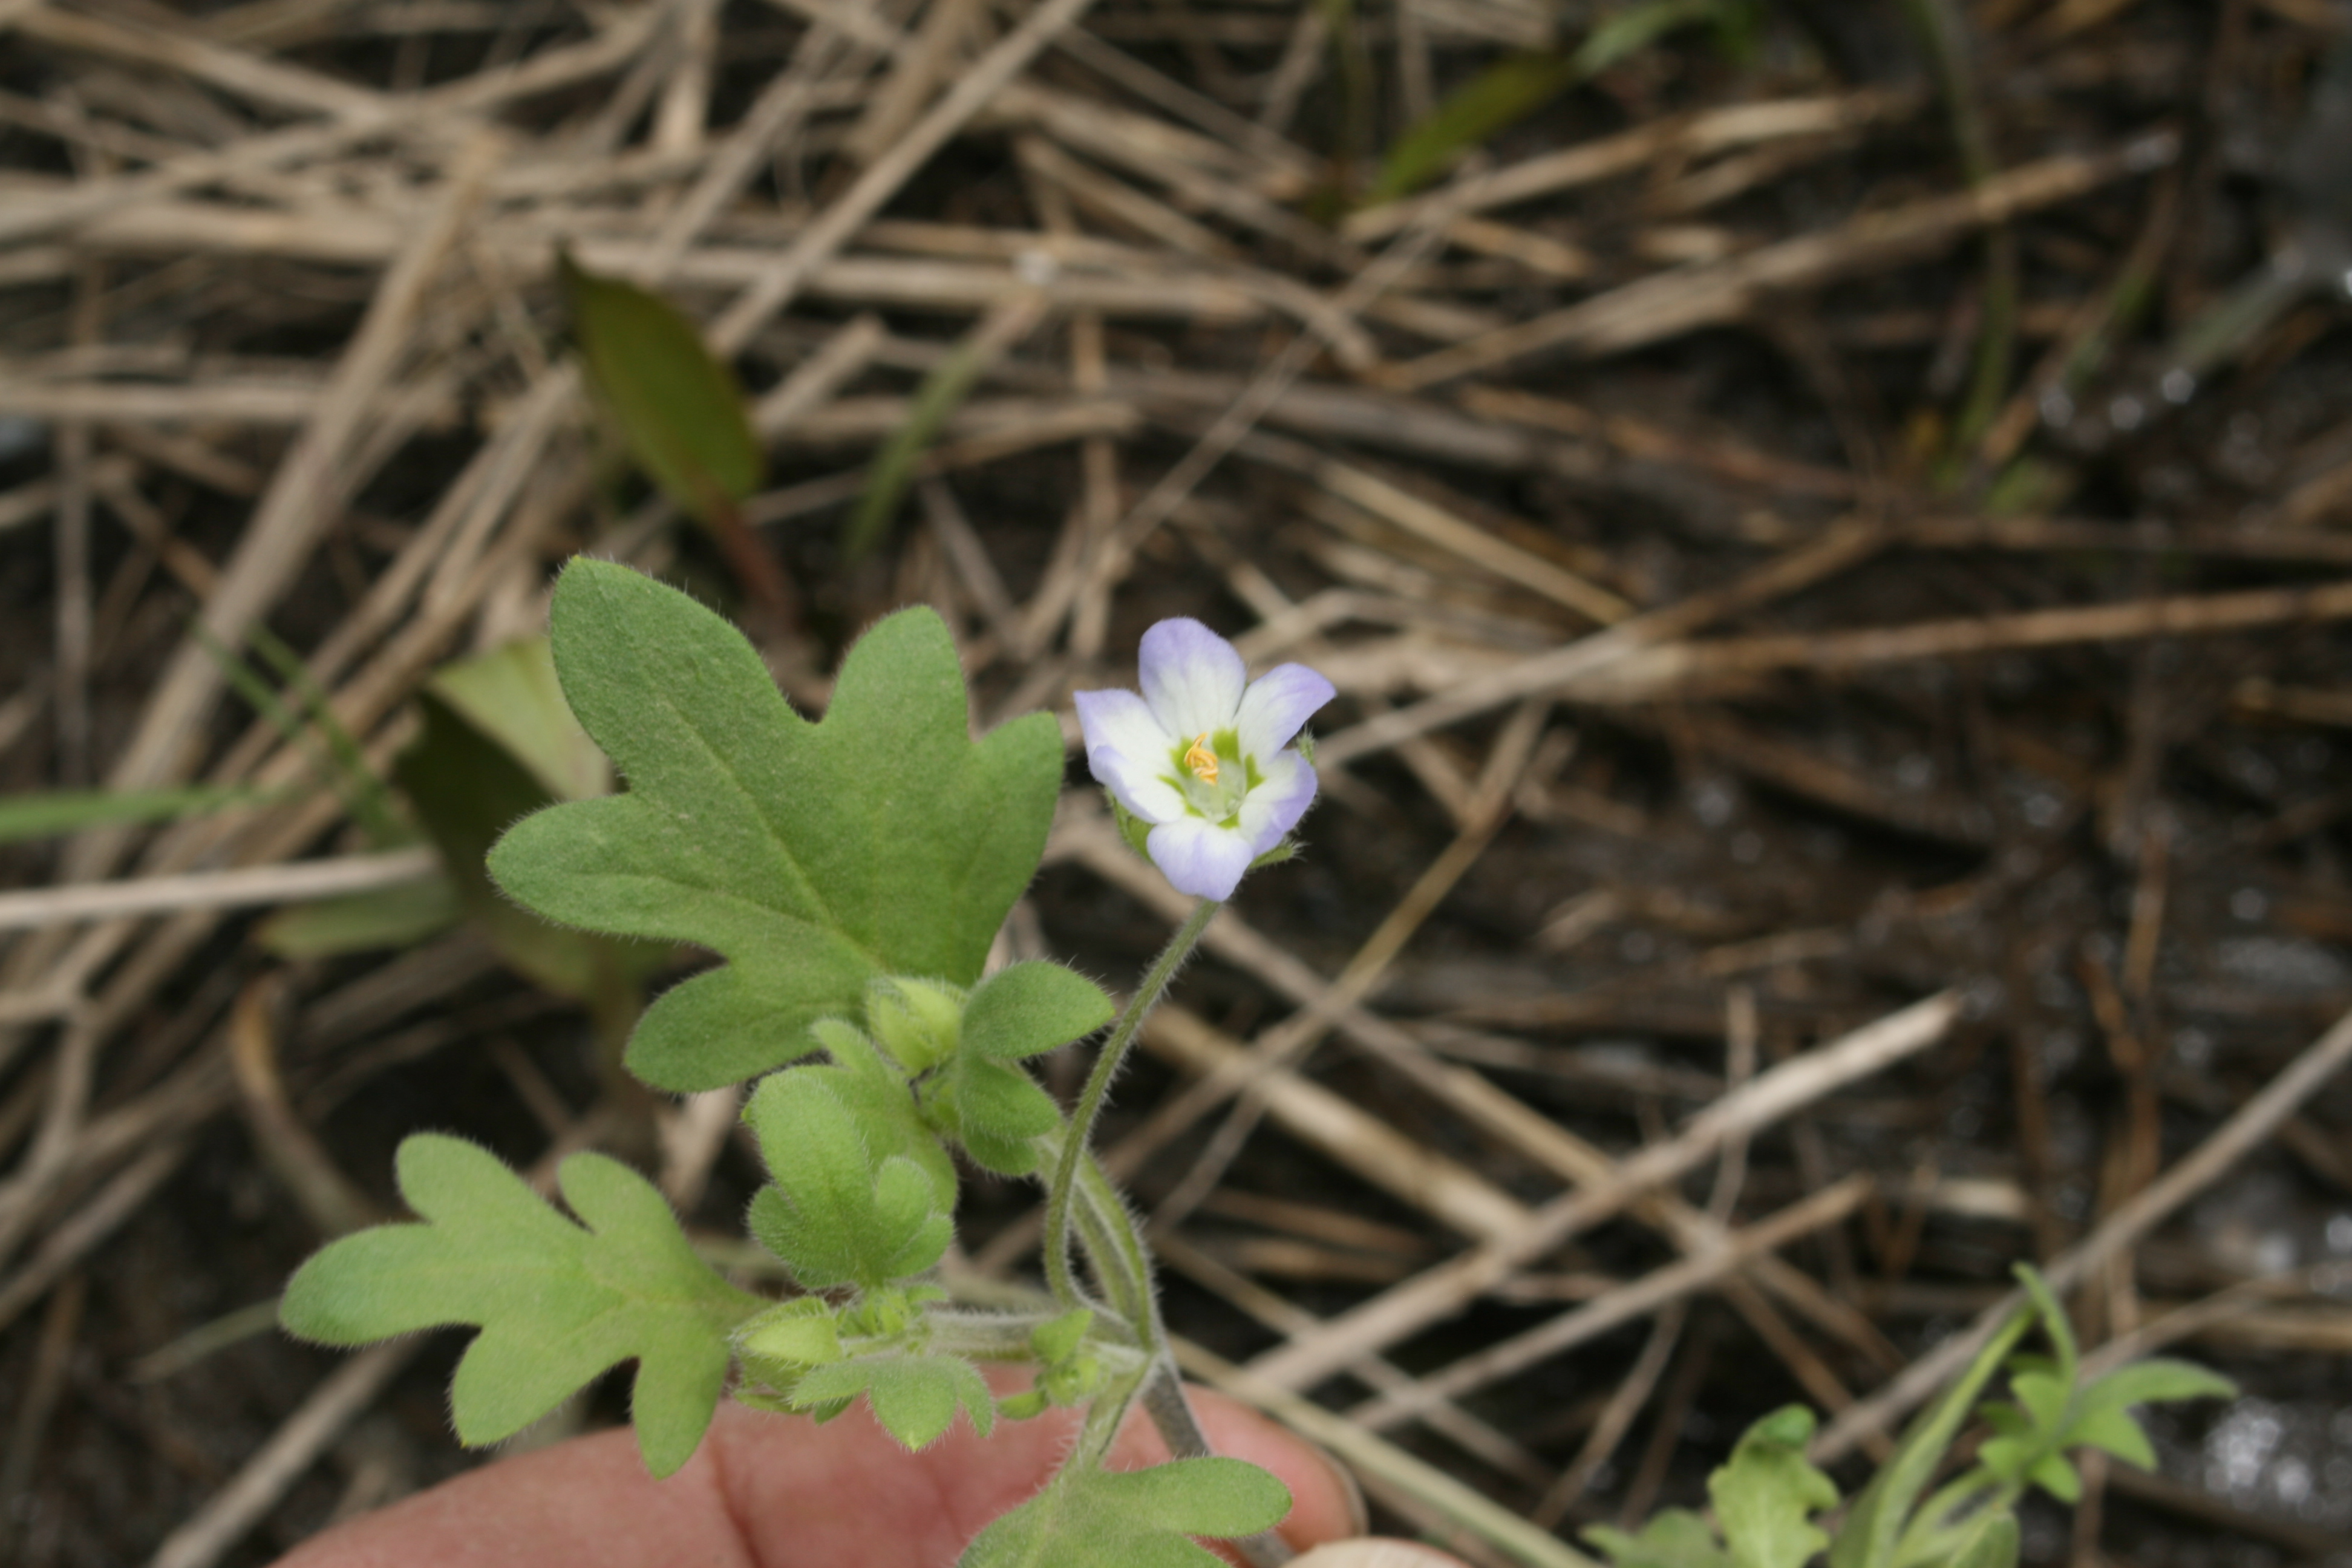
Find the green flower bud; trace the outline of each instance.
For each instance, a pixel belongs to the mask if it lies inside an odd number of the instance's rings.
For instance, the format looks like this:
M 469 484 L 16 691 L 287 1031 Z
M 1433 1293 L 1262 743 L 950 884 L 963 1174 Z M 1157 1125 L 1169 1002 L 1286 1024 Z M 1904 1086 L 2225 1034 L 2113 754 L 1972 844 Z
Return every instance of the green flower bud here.
M 1073 1405 L 1092 1395 L 1099 1388 L 1103 1376 L 1103 1367 L 1095 1356 L 1082 1354 L 1070 1361 L 1048 1369 L 1040 1377 L 1039 1385 L 1052 1403 L 1058 1405 Z
M 833 1310 L 817 1298 L 803 1297 L 782 1304 L 752 1318 L 738 1334 L 738 1344 L 747 1358 L 791 1367 L 823 1365 L 840 1359 L 843 1353 Z
M 1014 1420 L 1029 1419 L 1042 1414 L 1050 1405 L 1045 1393 L 1033 1389 L 1021 1394 L 1002 1398 L 996 1403 L 999 1413 L 1007 1418 Z
M 957 1047 L 966 998 L 964 991 L 940 981 L 884 976 L 870 983 L 866 991 L 866 1010 L 869 1028 L 909 1076 L 924 1072 L 947 1058 Z
M 1031 1333 L 1032 1346 L 1040 1361 L 1051 1366 L 1069 1360 L 1082 1346 L 1092 1323 L 1093 1314 L 1089 1309 L 1078 1308 L 1037 1326 Z

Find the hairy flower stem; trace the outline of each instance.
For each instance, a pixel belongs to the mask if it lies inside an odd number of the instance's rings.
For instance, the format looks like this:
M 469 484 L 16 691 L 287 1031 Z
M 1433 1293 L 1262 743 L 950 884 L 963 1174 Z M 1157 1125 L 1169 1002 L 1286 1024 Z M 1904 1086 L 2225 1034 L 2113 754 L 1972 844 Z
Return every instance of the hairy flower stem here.
M 1084 1304 L 1073 1269 L 1070 1244 L 1072 1208 L 1082 1162 L 1090 1144 L 1092 1130 L 1111 1084 L 1146 1019 L 1161 998 L 1222 906 L 1217 900 L 1202 900 L 1153 963 L 1113 1026 L 1087 1080 L 1063 1141 L 1049 1193 L 1045 1238 L 1045 1258 L 1048 1283 L 1056 1299 L 1068 1307 Z

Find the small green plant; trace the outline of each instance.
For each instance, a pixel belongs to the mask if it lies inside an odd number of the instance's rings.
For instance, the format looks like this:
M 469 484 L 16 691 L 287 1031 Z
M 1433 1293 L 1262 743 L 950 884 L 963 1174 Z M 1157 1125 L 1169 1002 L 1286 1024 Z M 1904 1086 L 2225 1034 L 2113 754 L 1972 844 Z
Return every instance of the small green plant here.
M 2130 1409 L 2137 1405 L 2233 1394 L 2231 1382 L 2190 1363 L 2159 1359 L 2137 1362 L 2084 1383 L 2073 1331 L 2062 1307 L 2036 1271 L 2019 1268 L 2031 1301 L 2004 1325 L 1960 1377 L 1916 1419 L 1831 1531 L 1814 1521 L 1840 1504 L 1836 1485 L 1804 1458 L 1816 1419 L 1804 1406 L 1785 1406 L 1753 1425 L 1708 1482 L 1714 1522 L 1689 1510 L 1662 1510 L 1637 1533 L 1593 1526 L 1584 1535 L 1619 1568 L 1799 1568 L 1825 1551 L 1829 1568 L 2013 1568 L 2020 1553 L 2016 1503 L 2035 1486 L 2068 1504 L 2079 1499 L 2082 1482 L 2069 1453 L 2089 1447 L 2143 1468 L 2155 1464 L 2155 1451 Z M 1956 1477 L 1927 1495 L 1977 1398 L 2006 1366 L 2011 1399 L 1988 1402 L 1976 1410 L 1992 1432 Z M 2015 1353 L 2016 1345 L 2038 1321 L 2053 1350 L 2049 1356 Z
M 664 993 L 635 1023 L 625 1060 L 655 1089 L 688 1092 L 751 1083 L 742 1110 L 768 1167 L 746 1224 L 799 1289 L 780 1301 L 739 1289 L 698 1258 L 655 1187 L 609 1157 L 574 1153 L 559 1169 L 566 1217 L 485 1151 L 452 1136 L 414 1135 L 397 1153 L 399 1189 L 418 1218 L 339 1239 L 307 1262 L 286 1289 L 281 1321 L 313 1342 L 352 1346 L 439 1325 L 475 1326 L 450 1394 L 459 1439 L 483 1445 L 515 1435 L 607 1369 L 634 1360 L 632 1416 L 645 1463 L 666 1476 L 692 1456 L 723 1396 L 825 1422 L 861 1400 L 901 1445 L 919 1449 L 962 1419 L 981 1432 L 1062 1405 L 1084 1410 L 1076 1439 L 1052 1483 L 971 1540 L 962 1563 L 1111 1568 L 1214 1561 L 1192 1538 L 1255 1538 L 1288 1510 L 1286 1489 L 1257 1467 L 1209 1454 L 1184 1405 L 1140 1237 L 1087 1147 L 1093 1121 L 1139 1026 L 1245 871 L 1285 856 L 1316 779 L 1291 742 L 1332 687 L 1295 664 L 1249 682 L 1232 646 L 1191 620 L 1155 626 L 1142 646 L 1143 692 L 1080 693 L 1089 763 L 1138 844 L 1199 906 L 1119 1011 L 1094 982 L 1055 963 L 1030 962 L 983 973 L 992 937 L 1039 865 L 1064 771 L 1058 726 L 1036 713 L 972 739 L 967 695 L 947 627 L 925 609 L 888 616 L 850 649 L 821 722 L 794 713 L 742 635 L 683 595 L 608 563 L 575 561 L 559 581 L 550 619 L 553 665 L 568 706 L 627 782 L 625 793 L 557 801 L 516 823 L 488 852 L 488 874 L 509 898 L 560 925 L 645 944 L 697 944 L 725 961 Z M 953 1236 L 959 1156 L 982 1170 L 1045 1186 L 1049 1300 L 1032 1312 L 980 1310 L 956 1303 L 936 1277 Z M 1112 1024 L 1073 1116 L 1066 1117 L 1024 1063 Z M 1104 1469 L 1113 1437 L 1138 1404 L 1159 1424 L 1175 1459 L 1140 1473 Z M 1028 1366 L 1028 1386 L 1000 1393 L 982 1366 Z

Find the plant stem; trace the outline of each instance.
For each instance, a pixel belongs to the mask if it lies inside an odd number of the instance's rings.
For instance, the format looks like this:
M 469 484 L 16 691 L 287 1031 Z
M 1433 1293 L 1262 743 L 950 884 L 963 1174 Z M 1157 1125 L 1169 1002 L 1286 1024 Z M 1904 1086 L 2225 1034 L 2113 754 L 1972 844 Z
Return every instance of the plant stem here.
M 1045 1239 L 1045 1257 L 1048 1283 L 1057 1300 L 1066 1306 L 1083 1305 L 1072 1267 L 1070 1243 L 1072 1205 L 1081 1165 L 1090 1142 L 1092 1128 L 1113 1081 L 1145 1018 L 1157 1005 L 1223 904 L 1206 899 L 1198 905 L 1148 970 L 1100 1050 L 1064 1137 L 1049 1194 Z

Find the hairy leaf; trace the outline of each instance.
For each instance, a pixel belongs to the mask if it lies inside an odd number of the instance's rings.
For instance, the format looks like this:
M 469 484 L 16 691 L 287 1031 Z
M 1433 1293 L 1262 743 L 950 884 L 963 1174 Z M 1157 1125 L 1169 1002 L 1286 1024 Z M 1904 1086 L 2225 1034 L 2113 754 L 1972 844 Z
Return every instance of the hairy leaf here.
M 1220 1560 L 1191 1540 L 1195 1536 L 1225 1539 L 1250 1535 L 1275 1526 L 1289 1511 L 1290 1494 L 1279 1480 L 1260 1468 L 1227 1457 L 1176 1460 L 1135 1472 L 1066 1468 L 1036 1497 L 987 1526 L 959 1558 L 959 1568 L 1213 1568 Z
M 924 1118 L 910 1086 L 855 1026 L 840 1020 L 826 1018 L 812 1027 L 837 1065 L 832 1068 L 803 1068 L 795 1070 L 818 1072 L 856 1117 L 876 1161 L 895 1155 L 912 1161 L 931 1178 L 939 1209 L 951 1213 L 956 1204 L 958 1185 L 954 1164 L 934 1129 Z M 759 1104 L 756 1089 L 751 1103 Z
M 749 1225 L 759 1239 L 788 1264 L 803 1288 L 819 1290 L 850 1283 L 870 1290 L 937 1264 L 952 1235 L 950 1220 L 940 1205 L 933 1176 L 914 1160 L 874 1148 L 853 1109 L 834 1087 L 846 1076 L 839 1068 L 803 1067 L 773 1075 L 761 1082 L 746 1112 L 776 1184 L 760 1190 L 751 1205 Z
M 731 1331 L 766 1303 L 733 1288 L 696 1257 L 660 1193 L 628 1168 L 597 1153 L 572 1154 L 560 1167 L 560 1188 L 583 1226 L 565 1219 L 487 1151 L 457 1138 L 425 1133 L 405 1139 L 396 1158 L 400 1191 L 425 1223 L 380 1226 L 335 1242 L 307 1261 L 288 1284 L 280 1319 L 293 1334 L 327 1344 L 357 1345 L 441 1325 L 469 1324 L 479 1328 L 454 1375 L 451 1402 L 458 1437 L 470 1446 L 498 1442 L 540 1419 L 581 1386 L 623 1360 L 638 1361 L 632 1405 L 642 1456 L 652 1473 L 667 1476 L 687 1461 L 707 1427 L 725 1382 Z
M 553 806 L 516 825 L 490 855 L 490 873 L 513 897 L 554 920 L 596 931 L 699 943 L 731 961 L 665 993 L 641 1021 L 628 1048 L 631 1070 L 658 1088 L 684 1091 L 724 1086 L 762 1073 L 806 1051 L 808 1025 L 824 1015 L 855 1015 L 871 979 L 892 974 L 929 976 L 963 986 L 977 979 L 992 937 L 1038 863 L 1062 774 L 1059 733 L 1050 715 L 1029 715 L 972 742 L 961 673 L 945 625 L 929 610 L 907 610 L 879 622 L 847 655 L 822 723 L 795 715 L 741 634 L 685 595 L 613 563 L 576 559 L 561 576 L 551 612 L 555 661 L 573 712 L 629 780 L 628 795 Z
M 999 1174 L 1023 1176 L 1036 1167 L 1034 1140 L 1061 1124 L 1059 1112 L 1045 1091 L 1015 1063 L 1020 1058 L 1050 1050 L 1101 1026 L 1114 1011 L 1108 999 L 1094 984 L 1061 965 L 1043 962 L 1014 964 L 992 976 L 972 993 L 965 1009 L 959 1047 L 948 1068 L 941 1090 L 945 1110 L 958 1137 L 976 1163 Z
M 989 977 L 968 999 L 961 1029 L 961 1048 L 993 1060 L 1017 1059 L 1046 1052 L 1078 1038 L 1108 1022 L 1115 1011 L 1109 999 L 1093 982 L 1062 965 L 1045 961 L 1013 964 Z
M 816 1367 L 802 1376 L 791 1395 L 794 1407 L 807 1409 L 830 1408 L 864 1394 L 879 1424 L 909 1451 L 923 1449 L 948 1431 L 960 1406 L 983 1437 L 993 1428 L 994 1399 L 973 1364 L 958 1356 L 931 1354 L 861 1357 Z
M 1816 1425 L 1812 1412 L 1802 1406 L 1790 1405 L 1758 1421 L 1740 1439 L 1730 1460 L 1711 1476 L 1707 1488 L 1736 1568 L 1799 1568 L 1830 1543 L 1826 1533 L 1810 1522 L 1811 1514 L 1836 1506 L 1839 1492 L 1827 1476 L 1806 1461 L 1803 1449 Z

